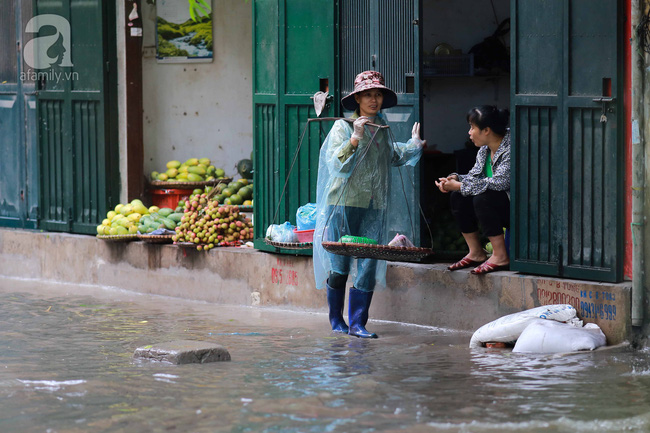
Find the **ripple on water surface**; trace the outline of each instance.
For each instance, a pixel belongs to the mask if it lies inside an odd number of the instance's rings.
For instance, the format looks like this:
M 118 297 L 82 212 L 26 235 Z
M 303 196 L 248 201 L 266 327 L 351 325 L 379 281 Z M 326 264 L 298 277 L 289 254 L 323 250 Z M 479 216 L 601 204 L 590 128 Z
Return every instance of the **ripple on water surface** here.
M 468 350 L 469 334 L 383 322 L 372 322 L 367 326 L 381 336 L 379 340 L 364 340 L 328 332 L 326 315 L 221 306 L 156 297 L 111 292 L 93 296 L 3 290 L 0 294 L 0 314 L 5 324 L 0 332 L 0 400 L 0 432 L 48 431 L 56 432 L 119 431 L 244 432 L 365 432 L 377 431 L 424 432 L 441 431 L 466 432 L 609 432 L 650 430 L 650 368 L 648 352 L 622 349 L 566 356 L 541 356 L 521 355 L 502 350 Z M 135 361 L 131 357 L 136 347 L 179 339 L 191 339 L 222 343 L 231 353 L 232 361 L 198 365 L 176 365 Z

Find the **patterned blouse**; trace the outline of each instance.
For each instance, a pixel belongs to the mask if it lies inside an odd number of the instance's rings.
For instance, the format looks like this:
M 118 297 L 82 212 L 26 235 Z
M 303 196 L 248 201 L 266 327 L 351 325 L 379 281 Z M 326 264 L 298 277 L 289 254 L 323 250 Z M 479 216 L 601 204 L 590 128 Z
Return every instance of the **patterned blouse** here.
M 510 132 L 508 131 L 501 142 L 493 158 L 492 165 L 493 177 L 485 177 L 485 166 L 488 153 L 490 150 L 488 146 L 482 146 L 477 153 L 476 162 L 473 168 L 465 175 L 460 175 L 456 173 L 451 173 L 457 175 L 461 185 L 460 193 L 464 196 L 475 196 L 483 193 L 488 189 L 499 191 L 505 191 L 509 198 L 510 182 Z

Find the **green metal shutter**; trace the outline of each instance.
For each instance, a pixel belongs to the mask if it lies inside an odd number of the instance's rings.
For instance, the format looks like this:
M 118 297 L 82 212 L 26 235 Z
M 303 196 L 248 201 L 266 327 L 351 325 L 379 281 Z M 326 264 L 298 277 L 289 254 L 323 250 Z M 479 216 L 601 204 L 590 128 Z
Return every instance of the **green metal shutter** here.
M 38 183 L 38 164 L 36 148 L 34 84 L 25 73 L 25 66 L 21 49 L 24 45 L 24 35 L 23 30 L 32 15 L 32 5 L 31 1 L 0 0 L 1 7 L 0 24 L 0 60 L 0 147 L 4 152 L 4 156 L 0 162 L 0 170 L 3 180 L 0 184 L 0 226 L 26 228 L 35 228 L 37 223 Z
M 115 78 L 116 70 L 110 71 L 110 67 L 115 68 L 115 4 L 111 2 L 96 1 L 76 2 L 69 0 L 61 2 L 36 1 L 37 14 L 54 14 L 62 16 L 70 23 L 71 55 L 72 67 L 53 66 L 39 85 L 37 104 L 41 173 L 41 184 L 40 227 L 49 230 L 93 234 L 119 192 L 119 177 L 117 169 L 118 153 L 116 111 Z
M 335 43 L 334 30 L 335 5 L 331 1 L 323 0 L 305 2 L 301 0 L 255 0 L 253 4 L 253 77 L 254 148 L 255 220 L 255 247 L 263 250 L 293 253 L 296 251 L 279 251 L 263 242 L 268 225 L 286 222 L 296 223 L 296 211 L 299 206 L 315 201 L 319 149 L 331 124 L 311 123 L 300 150 L 296 153 L 300 138 L 308 119 L 316 117 L 311 97 L 320 90 L 328 90 L 338 101 L 334 63 Z M 332 104 L 322 112 L 321 117 L 333 116 L 336 104 Z M 292 170 L 291 166 L 294 156 L 298 156 Z M 274 221 L 276 208 L 278 212 Z M 283 188 L 285 192 L 281 200 Z
M 520 272 L 614 282 L 622 279 L 622 202 L 623 157 L 619 99 L 621 54 L 618 21 L 620 6 L 615 2 L 606 0 L 538 1 L 512 0 L 512 7 L 512 135 L 512 268 Z M 603 113 L 608 120 L 601 123 Z
M 398 106 L 382 111 L 386 116 L 396 141 L 406 141 L 410 138 L 413 123 L 420 120 L 421 107 L 420 90 L 420 0 L 341 0 L 341 43 L 340 62 L 342 94 L 346 95 L 353 91 L 355 75 L 365 70 L 377 70 L 384 75 L 387 87 L 395 91 L 398 97 Z M 420 229 L 419 204 L 419 166 L 392 170 L 392 202 L 395 206 L 388 210 L 395 213 L 388 218 L 391 223 L 390 232 L 411 233 L 411 220 L 415 232 L 412 238 L 415 243 L 419 244 Z M 404 214 L 404 208 L 411 211 L 410 217 Z

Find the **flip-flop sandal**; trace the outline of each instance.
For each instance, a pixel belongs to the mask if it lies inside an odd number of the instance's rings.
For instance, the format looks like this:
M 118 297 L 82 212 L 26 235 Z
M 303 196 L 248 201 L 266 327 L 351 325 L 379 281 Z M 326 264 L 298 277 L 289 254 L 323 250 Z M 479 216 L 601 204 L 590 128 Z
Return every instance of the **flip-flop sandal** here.
M 453 271 L 470 267 L 479 266 L 482 262 L 472 260 L 466 257 L 464 257 L 464 258 L 457 262 L 447 267 L 448 270 Z
M 510 265 L 498 265 L 485 261 L 477 267 L 469 272 L 475 275 L 480 275 L 501 270 L 508 270 Z

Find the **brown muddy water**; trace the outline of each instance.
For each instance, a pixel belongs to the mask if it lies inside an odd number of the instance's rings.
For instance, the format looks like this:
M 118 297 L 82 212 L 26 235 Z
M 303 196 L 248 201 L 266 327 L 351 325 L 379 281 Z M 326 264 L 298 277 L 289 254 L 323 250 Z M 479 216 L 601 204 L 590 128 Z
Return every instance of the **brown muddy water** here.
M 562 356 L 517 355 L 505 350 L 469 350 L 470 333 L 372 320 L 367 327 L 381 336 L 377 341 L 330 334 L 325 314 L 224 306 L 89 287 L 50 285 L 0 279 L 0 432 L 97 432 L 457 432 L 650 432 L 650 352 L 621 348 Z M 190 339 L 220 343 L 229 350 L 233 361 L 200 365 L 177 365 L 133 361 L 132 355 L 136 347 L 179 339 Z

